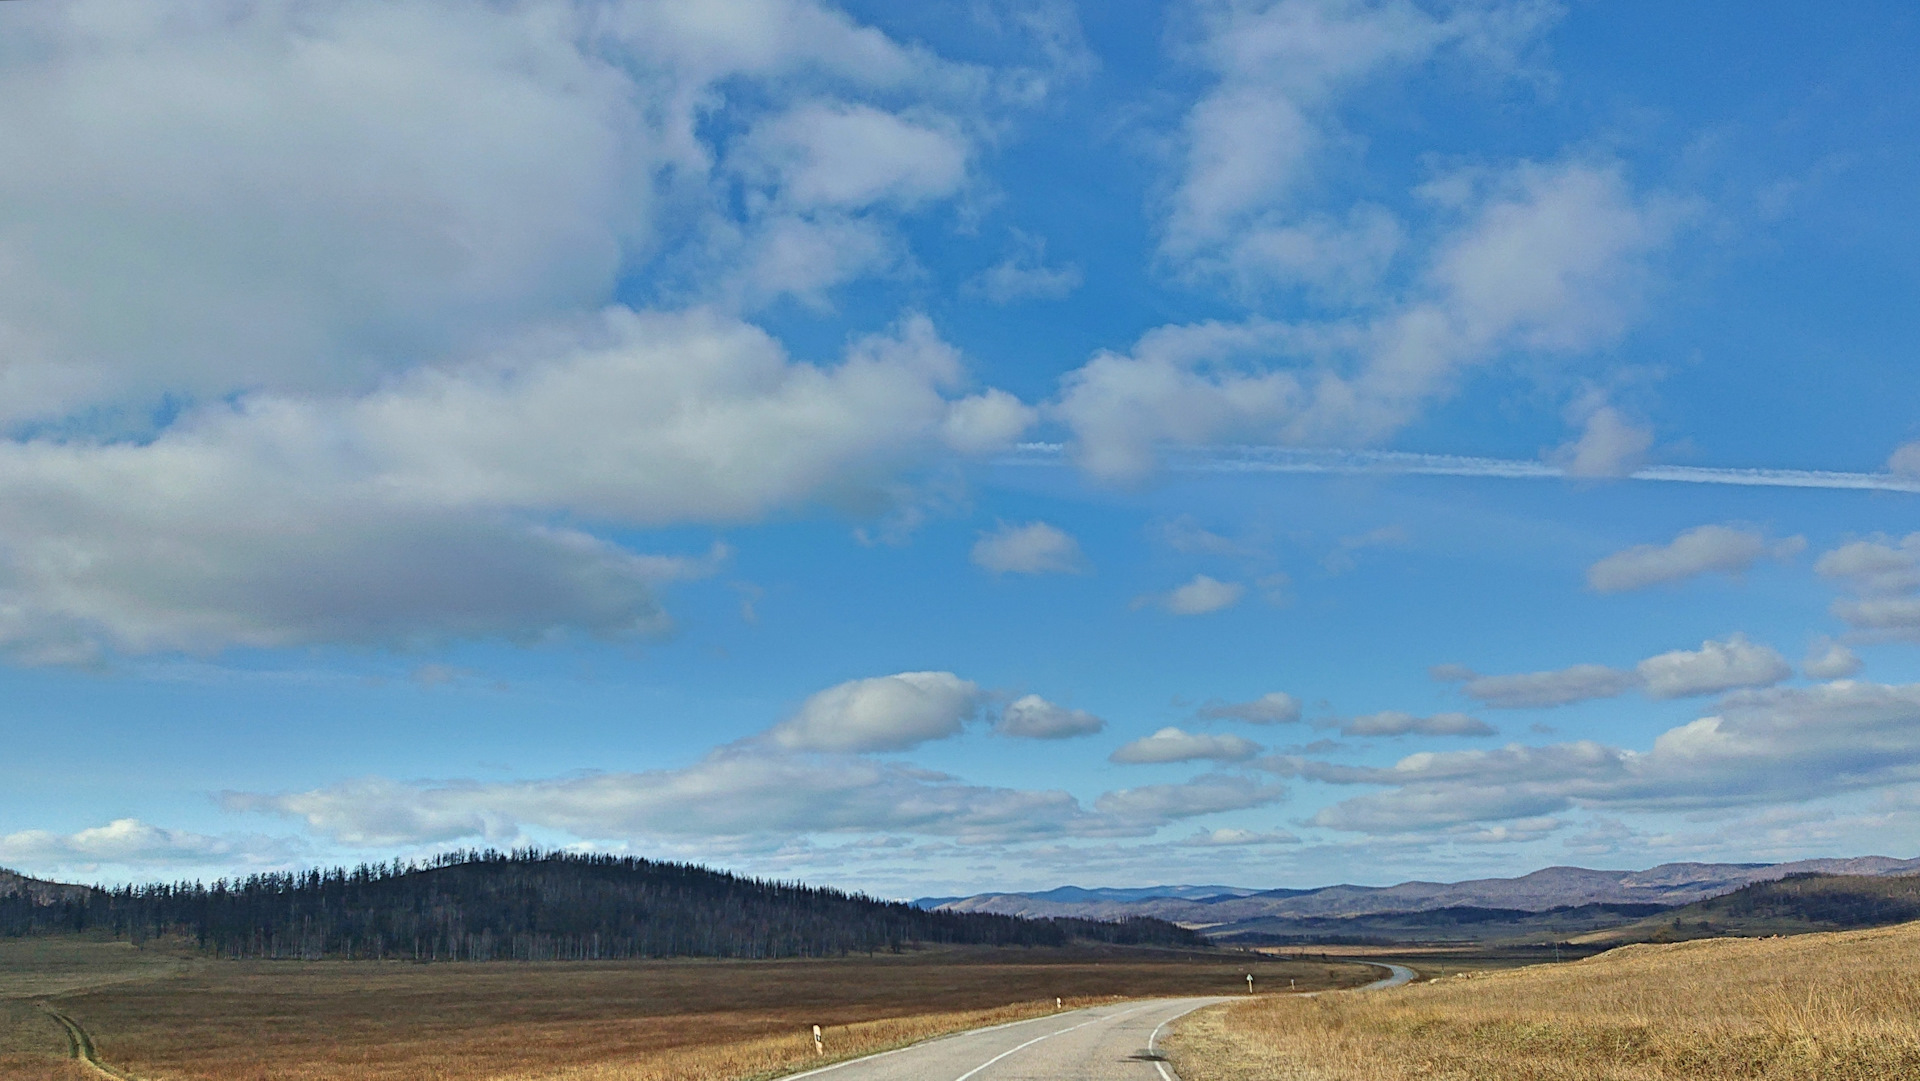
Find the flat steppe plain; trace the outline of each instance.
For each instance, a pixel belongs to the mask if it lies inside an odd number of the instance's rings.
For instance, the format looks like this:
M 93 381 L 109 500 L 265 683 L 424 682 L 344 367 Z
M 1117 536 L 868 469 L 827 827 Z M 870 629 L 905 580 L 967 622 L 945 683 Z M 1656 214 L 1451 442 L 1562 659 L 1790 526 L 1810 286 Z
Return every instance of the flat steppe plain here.
M 1576 962 L 1475 972 L 1373 994 L 1303 998 L 1272 995 L 1205 1009 L 1185 1018 L 1163 1042 L 1184 1081 L 1840 1081 L 1920 1080 L 1920 923 L 1878 929 L 1759 939 L 1707 939 L 1669 945 L 1629 945 Z M 1431 974 L 1442 961 L 1432 956 L 1420 969 Z
M 0 1076 L 12 1081 L 72 1081 L 92 1075 L 67 1060 L 67 1036 L 38 1004 L 48 1003 L 86 1027 L 105 1063 L 144 1081 L 476 1081 L 480 1078 L 585 1081 L 736 1081 L 893 1046 L 943 1032 L 1052 1011 L 1056 995 L 1070 1007 L 1125 997 L 1244 993 L 1248 971 L 1262 988 L 1353 986 L 1376 978 L 1371 967 L 1303 959 L 1284 961 L 1232 952 L 1125 949 L 925 949 L 894 955 L 762 962 L 699 960 L 587 963 L 234 962 L 209 959 L 178 948 L 55 938 L 0 939 Z M 817 1061 L 808 1032 L 815 1023 L 824 1028 L 830 1056 Z

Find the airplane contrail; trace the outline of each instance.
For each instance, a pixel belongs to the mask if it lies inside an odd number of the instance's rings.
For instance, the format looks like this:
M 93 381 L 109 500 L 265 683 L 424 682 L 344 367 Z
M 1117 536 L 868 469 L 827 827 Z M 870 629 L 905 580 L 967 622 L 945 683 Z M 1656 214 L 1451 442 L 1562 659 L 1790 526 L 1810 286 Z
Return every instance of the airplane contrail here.
M 1564 468 L 1540 461 L 1388 451 L 1242 446 L 1206 446 L 1175 449 L 1165 456 L 1165 467 L 1174 472 L 1461 476 L 1518 479 L 1570 479 Z M 1815 470 L 1654 465 L 1637 469 L 1622 480 L 1743 486 L 1882 491 L 1920 493 L 1920 479 L 1893 474 Z M 1022 443 L 998 463 L 1012 465 L 1054 465 L 1066 463 L 1065 445 L 1057 443 Z

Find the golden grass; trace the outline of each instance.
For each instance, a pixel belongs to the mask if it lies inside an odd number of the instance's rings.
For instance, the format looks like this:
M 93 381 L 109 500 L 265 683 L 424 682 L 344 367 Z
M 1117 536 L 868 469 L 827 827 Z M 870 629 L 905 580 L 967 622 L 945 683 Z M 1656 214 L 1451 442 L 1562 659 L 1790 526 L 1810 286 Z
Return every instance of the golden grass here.
M 130 967 L 124 954 L 98 953 L 104 983 L 93 990 L 74 987 L 51 1000 L 90 1031 L 103 1060 L 148 1081 L 474 1081 L 484 1078 L 518 1081 L 720 1081 L 767 1076 L 948 1032 L 1051 1011 L 1056 994 L 1072 1005 L 1116 997 L 1233 992 L 1250 966 L 1263 983 L 1333 986 L 1365 982 L 1373 970 L 1318 962 L 1255 960 L 1245 955 L 1110 949 L 926 950 L 897 956 L 766 962 L 694 960 L 587 963 L 180 962 Z M 59 973 L 32 973 L 0 942 L 0 986 L 72 985 L 83 976 L 63 961 Z M 60 1031 L 41 1018 L 20 1017 L 13 1029 L 42 1041 L 38 1061 L 53 1066 Z M 808 1032 L 814 1023 L 826 1029 L 829 1057 L 816 1060 Z
M 1727 939 L 1624 947 L 1578 962 L 1441 980 L 1372 994 L 1260 998 L 1197 1012 L 1178 1025 L 1165 1044 L 1184 1081 L 1670 1081 L 1710 1079 L 1873 1081 L 1920 1078 L 1920 923 L 1891 928 L 1759 940 Z

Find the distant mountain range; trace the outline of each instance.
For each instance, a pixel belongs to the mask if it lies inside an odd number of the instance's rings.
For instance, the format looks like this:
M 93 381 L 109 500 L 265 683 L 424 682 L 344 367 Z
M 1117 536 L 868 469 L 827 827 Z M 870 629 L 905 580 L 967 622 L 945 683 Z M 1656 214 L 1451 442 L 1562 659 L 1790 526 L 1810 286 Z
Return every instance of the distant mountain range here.
M 1254 895 L 1263 892 L 1259 889 L 1214 885 L 1166 885 L 1134 888 L 1085 888 L 1074 886 L 1064 886 L 1044 891 L 1019 894 L 982 894 L 971 897 L 948 896 L 919 898 L 911 902 L 918 907 L 932 909 L 985 897 L 1017 896 L 1043 902 L 1068 904 L 1110 902 L 1127 902 L 1169 898 L 1185 900 L 1203 900 Z
M 1501 909 L 1532 913 L 1597 905 L 1680 906 L 1729 893 L 1749 885 L 1803 873 L 1879 876 L 1920 873 L 1920 860 L 1873 856 L 1845 859 L 1819 859 L 1777 864 L 1671 863 L 1640 871 L 1615 871 L 1555 866 L 1518 877 L 1478 879 L 1454 883 L 1413 881 L 1385 887 L 1337 885 L 1311 889 L 1258 890 L 1215 886 L 1177 886 L 1130 889 L 1088 889 L 1070 886 L 1036 893 L 989 893 L 960 898 L 923 898 L 915 904 L 940 910 L 1040 917 L 1075 917 L 1110 920 L 1142 915 L 1173 921 L 1221 938 L 1251 932 L 1288 934 L 1287 922 L 1465 908 Z

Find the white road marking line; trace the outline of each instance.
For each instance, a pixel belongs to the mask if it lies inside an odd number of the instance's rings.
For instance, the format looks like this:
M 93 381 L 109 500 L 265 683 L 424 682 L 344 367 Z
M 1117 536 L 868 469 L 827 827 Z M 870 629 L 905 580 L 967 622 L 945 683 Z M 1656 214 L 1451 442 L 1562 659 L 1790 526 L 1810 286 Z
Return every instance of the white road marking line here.
M 982 1034 L 1020 1025 L 1032 1024 L 1041 1021 L 1057 1019 L 1058 1015 L 1042 1015 L 1042 1016 L 960 1031 L 930 1038 L 887 1051 L 857 1057 L 795 1074 L 782 1075 L 778 1081 L 796 1081 L 828 1072 L 921 1048 L 935 1043 Z
M 1150 1035 L 1147 1050 L 1150 1055 L 1155 1054 L 1157 1037 L 1164 1028 L 1173 1021 L 1209 1004 L 1201 1003 L 1188 1008 L 1163 1020 L 1153 1031 Z M 1168 1069 L 1162 1061 L 1155 1059 L 1154 1064 L 1156 1069 L 1163 1081 L 1178 1081 Z
M 1026 1048 L 1050 1038 L 1107 1020 L 1114 1020 L 1130 1015 L 1148 1007 L 1150 1003 L 1120 1013 L 1092 1018 L 1079 1024 L 1049 1033 L 1026 1042 L 997 1055 L 959 1077 L 955 1081 L 966 1081 L 998 1062 Z

